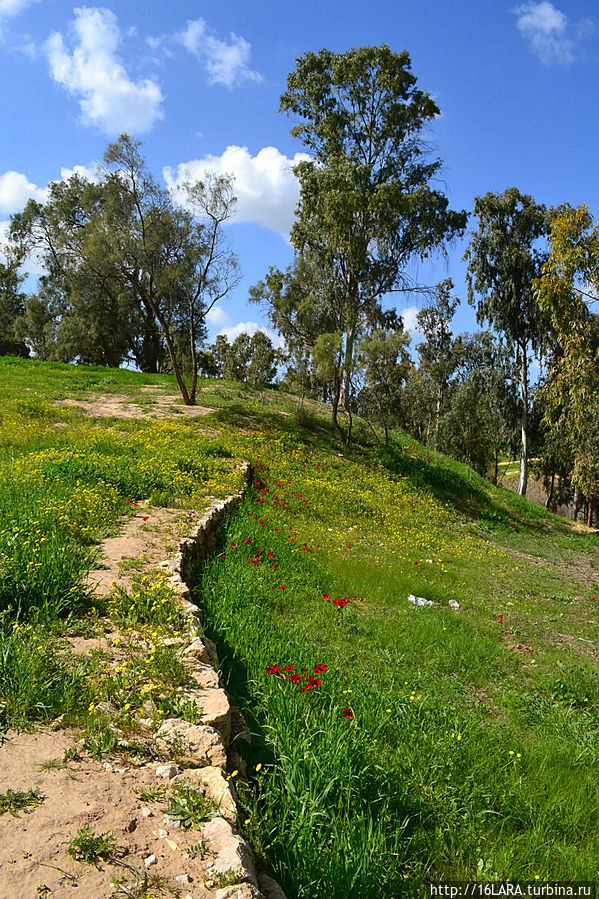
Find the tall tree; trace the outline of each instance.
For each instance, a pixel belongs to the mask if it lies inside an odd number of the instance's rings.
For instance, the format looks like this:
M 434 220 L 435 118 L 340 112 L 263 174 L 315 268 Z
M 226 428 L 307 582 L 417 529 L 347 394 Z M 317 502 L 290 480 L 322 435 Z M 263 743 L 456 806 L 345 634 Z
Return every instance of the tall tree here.
M 384 428 L 386 446 L 389 441 L 389 425 L 398 421 L 401 408 L 402 389 L 408 377 L 411 365 L 411 361 L 408 349 L 410 342 L 409 333 L 404 331 L 389 332 L 382 330 L 378 330 L 364 338 L 358 346 L 358 360 L 363 372 L 364 385 L 358 397 L 359 406 L 368 419 L 376 418 Z
M 417 346 L 421 372 L 428 376 L 435 387 L 436 397 L 435 419 L 433 431 L 433 446 L 437 448 L 439 420 L 445 409 L 449 383 L 457 362 L 451 325 L 459 300 L 451 295 L 454 287 L 453 280 L 449 278 L 438 284 L 435 297 L 430 303 L 417 313 L 418 329 L 425 339 Z
M 255 386 L 265 386 L 272 383 L 276 375 L 275 356 L 275 349 L 269 336 L 261 331 L 257 331 L 252 337 L 250 343 L 250 360 L 247 371 L 247 378 L 248 382 Z
M 550 426 L 565 428 L 571 436 L 575 458 L 572 481 L 586 496 L 588 523 L 592 524 L 594 503 L 599 490 L 599 317 L 592 309 L 599 295 L 599 227 L 584 204 L 577 208 L 563 206 L 553 212 L 549 237 L 550 253 L 535 284 L 539 303 L 549 316 L 559 346 L 543 390 L 547 406 L 546 421 Z
M 290 238 L 298 257 L 320 273 L 320 296 L 326 304 L 336 328 L 327 330 L 334 342 L 341 342 L 340 363 L 332 384 L 333 427 L 342 437 L 336 414 L 340 402 L 347 403 L 357 343 L 366 331 L 393 326 L 382 310 L 383 296 L 407 287 L 406 266 L 412 258 L 426 256 L 448 238 L 463 232 L 467 213 L 450 211 L 446 197 L 431 185 L 441 166 L 440 159 L 429 158 L 421 131 L 440 111 L 431 97 L 417 88 L 408 52 L 394 53 L 385 45 L 334 53 L 326 49 L 300 57 L 281 98 L 280 109 L 300 121 L 290 132 L 299 138 L 313 157 L 294 168 L 300 183 L 300 202 Z
M 19 326 L 25 313 L 25 295 L 21 289 L 23 279 L 19 274 L 17 258 L 13 258 L 4 263 L 0 261 L 0 355 L 14 355 L 26 357 L 29 355 L 29 349 L 21 339 Z
M 502 194 L 491 193 L 475 198 L 474 214 L 478 220 L 478 227 L 472 234 L 464 259 L 468 261 L 467 278 L 469 303 L 476 305 L 478 322 L 488 322 L 504 336 L 513 348 L 520 368 L 521 412 L 521 461 L 519 494 L 526 495 L 528 476 L 529 352 L 542 353 L 548 329 L 547 315 L 540 308 L 533 287 L 546 255 L 537 242 L 547 234 L 548 216 L 546 207 L 535 202 L 531 196 L 523 194 L 516 188 L 509 188 Z
M 156 369 L 163 345 L 185 404 L 195 404 L 198 365 L 197 352 L 204 336 L 203 323 L 208 310 L 228 293 L 239 279 L 236 259 L 223 236 L 222 225 L 229 218 L 234 201 L 230 179 L 209 177 L 203 182 L 182 185 L 187 207 L 176 206 L 170 194 L 156 183 L 140 151 L 141 144 L 124 134 L 106 149 L 98 183 L 90 183 L 74 175 L 68 181 L 52 183 L 46 205 L 30 201 L 22 214 L 12 217 L 11 236 L 23 251 L 37 249 L 44 259 L 48 278 L 56 284 L 63 282 L 68 314 L 77 309 L 77 315 L 98 325 L 108 308 L 129 334 L 128 341 L 134 353 L 151 351 L 154 357 L 148 368 Z M 190 384 L 185 383 L 185 368 L 190 373 Z M 123 306 L 123 317 L 116 313 Z

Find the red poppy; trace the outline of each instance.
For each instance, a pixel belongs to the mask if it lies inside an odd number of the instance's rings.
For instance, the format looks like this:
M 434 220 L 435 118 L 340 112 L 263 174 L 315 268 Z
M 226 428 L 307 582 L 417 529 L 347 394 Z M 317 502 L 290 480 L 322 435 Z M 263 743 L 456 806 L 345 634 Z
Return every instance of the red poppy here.
M 285 672 L 292 672 L 295 666 L 294 664 L 290 665 L 286 665 L 283 670 Z
M 283 590 L 287 588 L 287 585 L 282 585 L 278 588 L 281 590 Z
M 328 600 L 330 598 L 330 594 L 328 593 L 324 593 L 323 595 L 323 599 Z
M 345 598 L 337 599 L 333 600 L 334 605 L 339 608 L 342 608 L 346 606 L 348 602 L 348 597 L 343 597 Z
M 313 669 L 314 673 L 318 674 L 323 673 L 327 670 L 327 665 L 323 664 L 318 664 L 313 667 Z
M 267 673 L 272 674 L 278 674 L 279 672 L 279 665 L 270 665 L 265 668 Z
M 353 712 L 350 708 L 346 707 L 342 711 L 343 716 L 347 718 L 351 718 L 355 717 Z

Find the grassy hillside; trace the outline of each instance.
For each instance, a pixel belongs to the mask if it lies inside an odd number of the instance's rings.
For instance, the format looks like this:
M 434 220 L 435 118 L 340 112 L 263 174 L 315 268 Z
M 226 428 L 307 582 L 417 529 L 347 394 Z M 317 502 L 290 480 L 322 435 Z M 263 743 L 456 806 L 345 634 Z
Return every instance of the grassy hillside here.
M 347 452 L 332 441 L 325 409 L 311 403 L 298 412 L 293 398 L 228 382 L 204 381 L 199 402 L 215 411 L 198 419 L 175 413 L 164 420 L 156 396 L 175 392 L 171 378 L 0 358 L 0 510 L 0 727 L 42 721 L 66 711 L 83 724 L 92 677 L 69 664 L 55 638 L 90 614 L 84 585 L 96 541 L 115 527 L 134 501 L 149 499 L 155 504 L 195 506 L 237 484 L 233 460 L 247 457 L 255 466 L 256 482 L 242 509 L 229 521 L 219 554 L 206 568 L 197 596 L 234 698 L 245 713 L 255 737 L 243 750 L 250 769 L 249 782 L 238 784 L 245 808 L 240 824 L 291 897 L 378 897 L 421 892 L 429 879 L 594 879 L 598 873 L 598 666 L 599 538 L 505 490 L 494 488 L 463 465 L 428 451 L 402 433 L 394 433 L 389 449 L 379 448 L 366 426 L 356 428 L 356 445 Z M 94 418 L 60 401 L 97 399 L 97 394 L 119 396 L 121 404 L 134 403 L 134 418 Z M 33 662 L 42 656 L 53 660 L 52 677 Z M 409 593 L 433 601 L 433 606 L 413 607 Z

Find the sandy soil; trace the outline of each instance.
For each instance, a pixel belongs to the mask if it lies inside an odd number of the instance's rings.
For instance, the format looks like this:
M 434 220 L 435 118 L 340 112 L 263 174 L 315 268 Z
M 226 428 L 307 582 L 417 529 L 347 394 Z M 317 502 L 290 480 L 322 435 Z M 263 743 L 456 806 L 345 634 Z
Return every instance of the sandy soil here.
M 159 802 L 146 807 L 136 794 L 140 787 L 163 783 L 155 775 L 156 764 L 137 768 L 87 759 L 62 763 L 64 751 L 74 744 L 71 736 L 61 733 L 9 734 L 9 741 L 0 748 L 0 788 L 26 791 L 38 787 L 43 797 L 41 804 L 30 813 L 19 812 L 19 817 L 3 815 L 0 845 L 0 895 L 5 899 L 35 899 L 42 896 L 94 899 L 135 894 L 119 891 L 118 880 L 126 887 L 141 886 L 145 878 L 162 877 L 179 896 L 205 897 L 215 896 L 202 885 L 210 859 L 203 861 L 193 857 L 190 848 L 198 842 L 198 832 L 177 827 L 161 813 Z M 73 859 L 66 845 L 86 823 L 95 834 L 111 832 L 115 837 L 117 848 L 115 860 L 91 864 Z M 57 759 L 63 767 L 44 769 L 39 765 Z M 148 869 L 143 861 L 153 854 L 156 860 Z M 188 885 L 177 882 L 176 878 L 188 875 Z M 147 818 L 143 808 L 152 812 Z
M 81 409 L 87 415 L 91 417 L 115 417 L 128 419 L 143 418 L 165 419 L 177 414 L 182 414 L 189 417 L 196 417 L 208 415 L 216 410 L 202 406 L 184 406 L 176 396 L 162 394 L 158 395 L 153 394 L 153 388 L 141 388 L 146 391 L 143 406 L 134 402 L 129 396 L 114 394 L 101 394 L 93 395 L 87 400 L 79 400 L 67 399 L 56 404 Z

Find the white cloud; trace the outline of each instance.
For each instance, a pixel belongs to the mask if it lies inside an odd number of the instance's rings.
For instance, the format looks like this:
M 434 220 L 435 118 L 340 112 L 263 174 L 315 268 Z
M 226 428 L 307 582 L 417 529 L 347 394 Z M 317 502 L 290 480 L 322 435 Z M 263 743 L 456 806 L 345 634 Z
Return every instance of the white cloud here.
M 404 326 L 404 330 L 410 332 L 411 336 L 417 339 L 421 337 L 421 333 L 418 329 L 417 315 L 420 310 L 417 306 L 409 306 L 411 307 L 406 307 L 400 310 L 400 314 L 402 318 Z
M 232 321 L 229 315 L 219 306 L 214 306 L 206 315 L 206 320 L 212 327 L 219 328 L 224 328 L 231 325 Z
M 274 147 L 264 147 L 253 158 L 246 147 L 229 146 L 221 156 L 209 155 L 201 159 L 179 164 L 174 172 L 169 166 L 163 170 L 165 181 L 178 199 L 182 201 L 182 195 L 176 193 L 180 183 L 185 180 L 200 181 L 206 172 L 232 175 L 234 179 L 234 193 L 237 199 L 232 221 L 259 224 L 287 237 L 293 222 L 294 211 L 299 197 L 299 186 L 292 169 L 298 162 L 309 158 L 306 154 L 297 153 L 291 160 Z
M 85 180 L 95 183 L 99 180 L 98 175 L 98 168 L 96 163 L 92 163 L 92 166 L 75 165 L 73 168 L 61 167 L 61 176 L 60 180 L 67 180 L 74 175 L 77 175 Z
M 277 333 L 270 329 L 262 326 L 257 323 L 252 321 L 240 322 L 236 325 L 222 328 L 217 334 L 226 336 L 230 343 L 234 341 L 240 334 L 245 333 L 252 337 L 259 330 L 269 337 L 276 349 L 283 346 L 283 340 Z
M 176 36 L 180 43 L 202 63 L 207 71 L 209 83 L 223 85 L 230 89 L 244 81 L 262 81 L 262 75 L 248 67 L 251 53 L 251 45 L 242 37 L 230 32 L 228 43 L 218 38 L 208 27 L 204 19 L 199 18 L 188 22 L 185 30 Z
M 0 20 L 16 16 L 30 6 L 39 1 L 40 0 L 0 0 Z
M 528 42 L 531 49 L 545 65 L 557 64 L 568 65 L 574 62 L 576 46 L 569 29 L 566 15 L 558 9 L 548 0 L 541 0 L 541 2 L 525 4 L 517 7 L 513 12 L 518 16 L 517 27 L 521 34 Z M 584 36 L 585 30 L 592 29 L 592 23 L 586 22 L 577 28 L 577 36 Z
M 41 188 L 33 183 L 22 173 L 14 171 L 8 171 L 0 176 L 0 213 L 9 214 L 22 210 L 28 200 L 32 198 L 44 202 L 47 196 L 46 188 Z
M 149 131 L 155 122 L 163 117 L 161 106 L 163 96 L 157 83 L 149 79 L 134 83 L 116 56 L 121 37 L 116 16 L 109 9 L 81 7 L 74 10 L 76 17 L 72 25 L 75 48 L 68 50 L 61 33 L 53 32 L 45 46 L 53 79 L 71 94 L 78 96 L 84 124 L 96 126 L 109 135 L 116 135 L 124 131 L 143 133 Z

